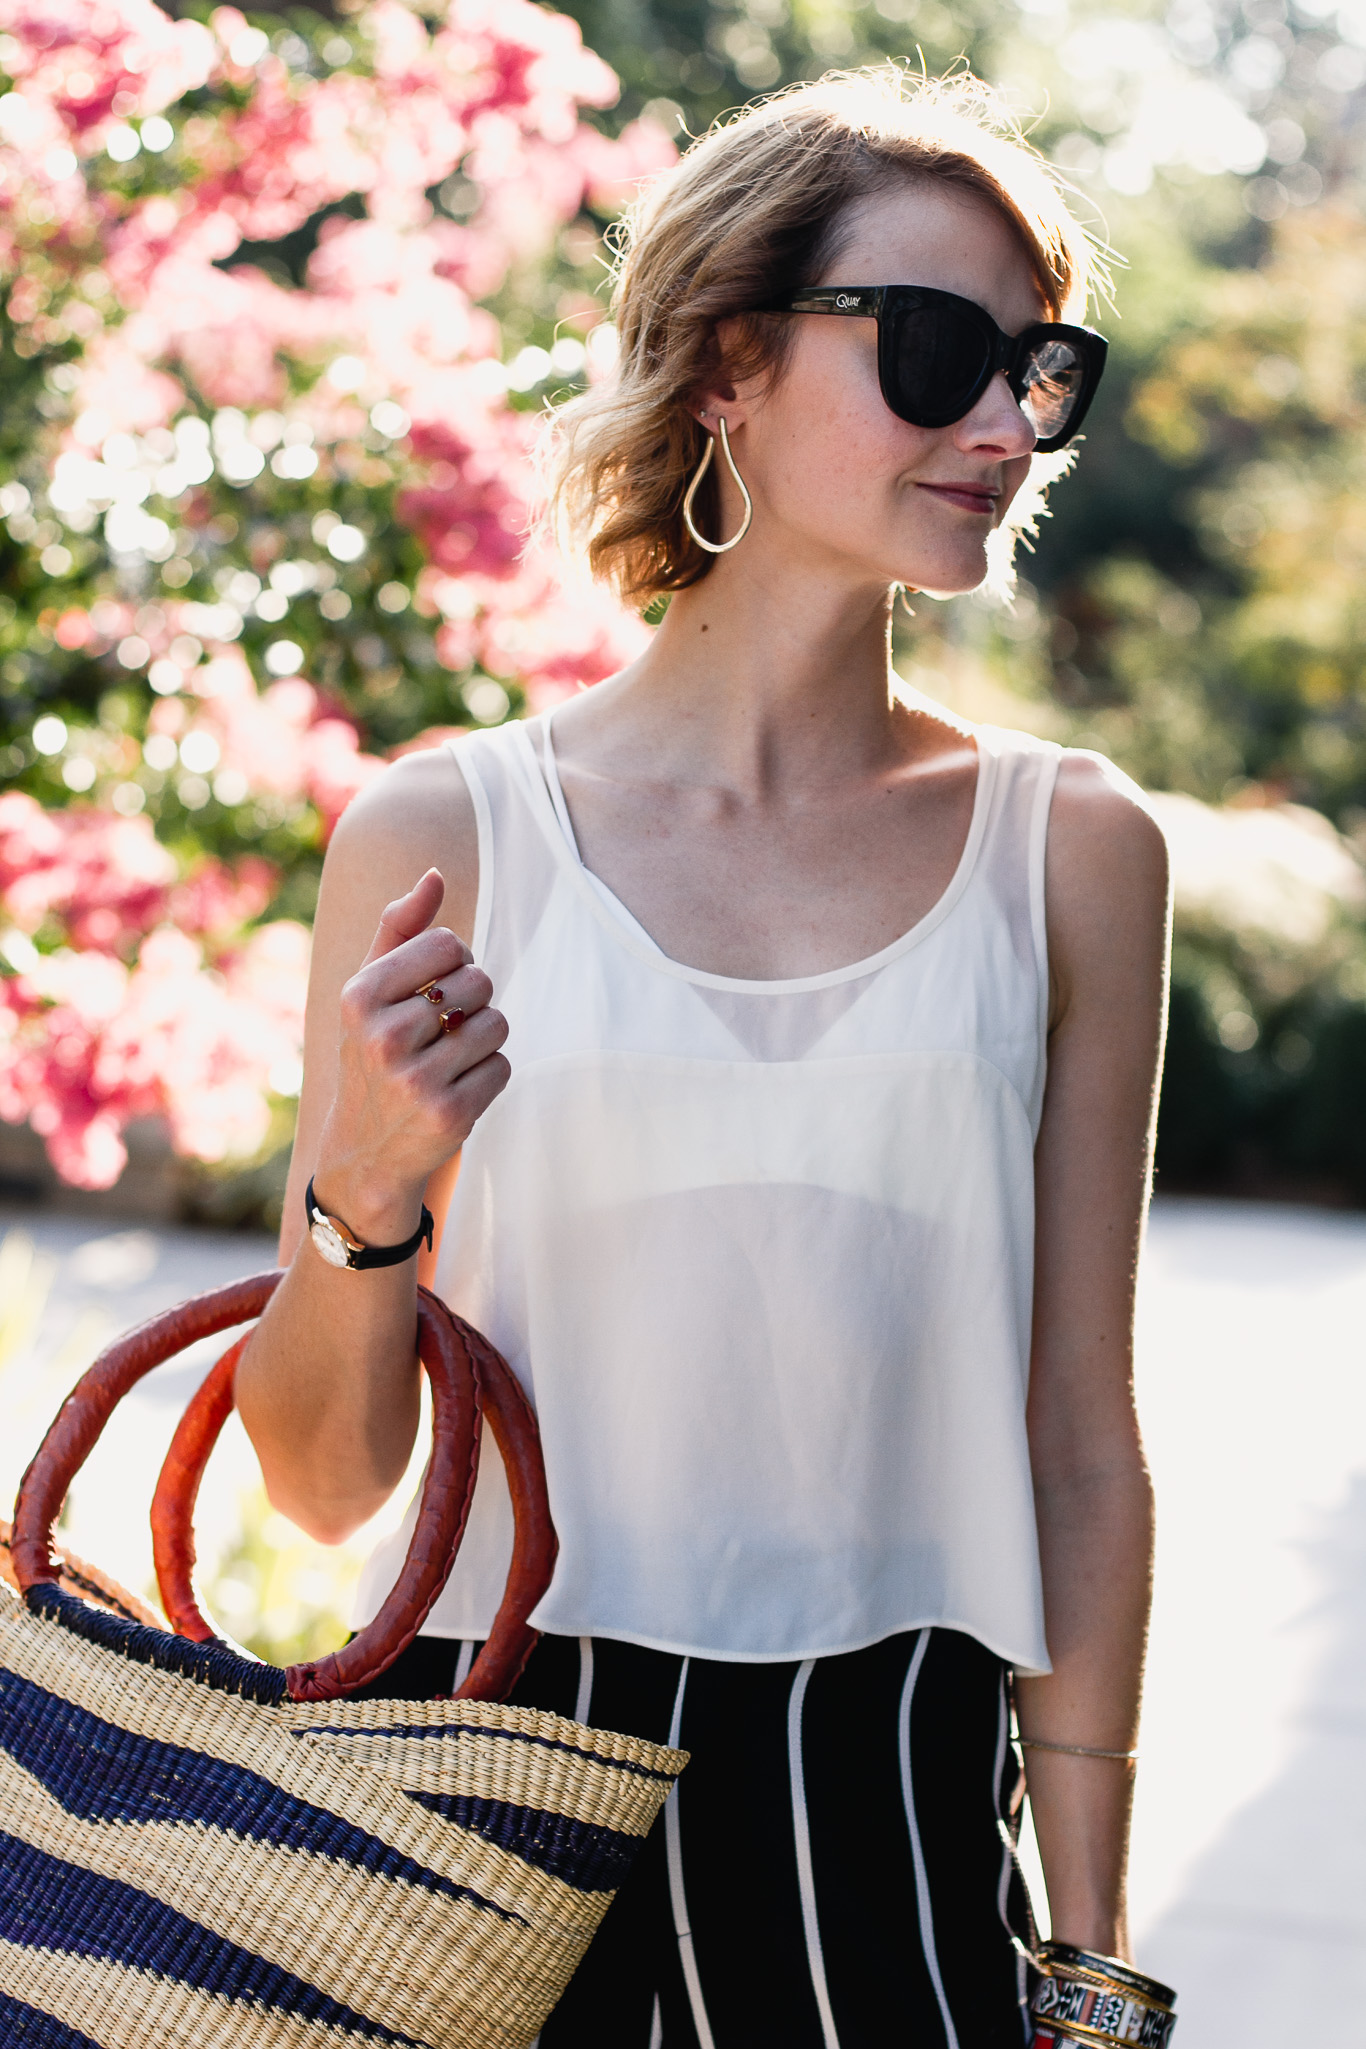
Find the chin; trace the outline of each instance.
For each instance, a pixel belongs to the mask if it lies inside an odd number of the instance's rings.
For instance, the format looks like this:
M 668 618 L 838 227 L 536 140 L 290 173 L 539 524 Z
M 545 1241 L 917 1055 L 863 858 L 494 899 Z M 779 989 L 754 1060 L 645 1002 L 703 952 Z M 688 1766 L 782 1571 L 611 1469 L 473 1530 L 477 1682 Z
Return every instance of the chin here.
M 955 573 L 942 564 L 934 571 L 927 570 L 919 577 L 905 579 L 908 590 L 918 592 L 931 599 L 942 602 L 977 590 L 986 582 L 989 572 L 988 564 L 984 558 L 970 567 Z
M 987 548 L 983 540 L 961 536 L 969 544 L 965 547 L 947 547 L 941 552 L 923 546 L 923 535 L 920 546 L 913 551 L 919 556 L 918 566 L 894 571 L 892 577 L 905 583 L 908 590 L 921 592 L 928 597 L 941 601 L 975 591 L 987 580 L 990 570 Z

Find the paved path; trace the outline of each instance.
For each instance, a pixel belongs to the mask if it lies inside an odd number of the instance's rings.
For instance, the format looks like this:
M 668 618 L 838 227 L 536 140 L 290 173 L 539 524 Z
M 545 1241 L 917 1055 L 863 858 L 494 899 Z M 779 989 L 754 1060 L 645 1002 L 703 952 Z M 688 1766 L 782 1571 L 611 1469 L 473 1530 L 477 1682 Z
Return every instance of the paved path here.
M 1133 1900 L 1139 1962 L 1180 1989 L 1179 2049 L 1361 2049 L 1366 1978 L 1366 1217 L 1171 1200 L 1155 1209 L 1140 1309 L 1140 1402 L 1159 1496 L 1160 1550 L 1134 1851 Z M 271 1263 L 271 1246 L 257 1238 L 169 1230 L 103 1232 L 88 1219 L 39 1217 L 25 1246 L 14 1214 L 0 1211 L 0 1500 L 7 1499 L 33 1444 L 73 1378 L 105 1336 L 191 1292 Z M 213 1353 L 161 1370 L 127 1406 L 74 1502 L 70 1539 L 135 1586 L 146 1584 L 151 1563 L 144 1519 L 151 1483 L 179 1407 Z M 242 1437 L 228 1437 L 206 1484 L 200 1552 L 208 1557 L 231 1536 L 237 1491 L 251 1479 L 250 1454 Z
M 1366 2034 L 1366 1217 L 1194 1202 L 1159 1205 L 1154 1216 L 1141 1300 L 1139 1400 L 1160 1503 L 1157 1585 L 1134 1848 L 1134 1922 L 1140 1962 L 1181 1989 L 1180 2049 L 1360 2049 Z
M 18 1478 L 69 1387 L 103 1344 L 131 1326 L 191 1295 L 275 1265 L 274 1242 L 260 1235 L 151 1227 L 106 1229 L 89 1216 L 28 1215 L 0 1207 L 0 1512 L 8 1517 Z M 202 1344 L 150 1375 L 119 1408 L 75 1487 L 63 1522 L 65 1541 L 80 1554 L 91 1556 L 136 1592 L 150 1592 L 153 1580 L 147 1510 L 165 1449 L 185 1402 L 228 1340 L 221 1338 Z M 210 1565 L 235 1532 L 238 1492 L 254 1479 L 249 1448 L 234 1419 L 205 1481 L 199 1519 L 201 1564 Z

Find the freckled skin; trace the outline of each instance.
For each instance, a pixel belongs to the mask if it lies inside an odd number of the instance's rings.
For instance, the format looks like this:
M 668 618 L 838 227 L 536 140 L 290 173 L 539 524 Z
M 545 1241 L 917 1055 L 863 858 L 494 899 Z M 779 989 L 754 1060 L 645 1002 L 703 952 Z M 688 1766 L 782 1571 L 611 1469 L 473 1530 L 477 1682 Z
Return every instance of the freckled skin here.
M 946 593 L 974 588 L 984 577 L 986 535 L 1004 514 L 1028 474 L 1033 436 L 1001 373 L 965 420 L 945 429 L 919 429 L 897 418 L 884 403 L 878 381 L 875 321 L 795 315 L 793 343 L 781 381 L 768 392 L 756 378 L 704 397 L 697 410 L 724 411 L 733 451 L 756 507 L 751 533 L 696 589 L 719 599 L 729 564 L 752 582 L 766 566 L 771 543 L 791 572 L 829 573 L 838 567 L 848 580 L 883 595 L 891 582 Z M 844 245 L 819 283 L 856 285 L 910 282 L 956 293 L 984 306 L 1009 334 L 1049 314 L 1024 251 L 1002 219 L 970 195 L 918 183 L 853 208 Z M 957 480 L 995 493 L 994 515 L 968 512 L 934 494 Z M 722 462 L 719 533 L 734 533 L 742 513 L 739 495 Z

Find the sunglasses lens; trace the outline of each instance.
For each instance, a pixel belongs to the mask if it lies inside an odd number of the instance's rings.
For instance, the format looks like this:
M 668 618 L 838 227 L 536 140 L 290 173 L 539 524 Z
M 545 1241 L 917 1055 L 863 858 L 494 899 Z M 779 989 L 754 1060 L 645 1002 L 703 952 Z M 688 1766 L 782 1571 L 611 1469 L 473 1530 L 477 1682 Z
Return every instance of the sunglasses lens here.
M 1077 344 L 1067 339 L 1043 339 L 1029 352 L 1019 376 L 1018 403 L 1043 443 L 1065 433 L 1085 385 L 1085 362 Z
M 967 315 L 948 307 L 934 305 L 904 310 L 896 322 L 892 360 L 894 391 L 887 394 L 893 410 L 909 423 L 931 428 L 952 424 L 965 416 L 979 397 L 990 360 L 989 341 L 981 328 Z

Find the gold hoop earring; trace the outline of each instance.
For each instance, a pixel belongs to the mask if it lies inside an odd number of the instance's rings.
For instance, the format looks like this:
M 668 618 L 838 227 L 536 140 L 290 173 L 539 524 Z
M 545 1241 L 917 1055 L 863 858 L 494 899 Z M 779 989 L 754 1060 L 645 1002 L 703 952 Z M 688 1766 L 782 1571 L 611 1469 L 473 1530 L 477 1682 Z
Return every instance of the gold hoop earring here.
M 738 469 L 730 447 L 726 420 L 722 415 L 718 421 L 722 451 L 732 476 L 741 494 L 744 506 L 744 516 L 736 533 L 727 541 L 715 543 L 702 536 L 693 521 L 692 512 L 697 492 L 711 463 L 715 444 L 712 437 L 708 437 L 706 449 L 691 482 L 683 504 L 683 519 L 689 535 L 699 547 L 709 553 L 718 555 L 729 551 L 739 544 L 749 531 L 753 514 L 752 500 Z
M 904 583 L 899 583 L 895 586 L 903 610 L 908 618 L 915 620 L 916 614 L 908 602 L 907 589 Z

